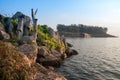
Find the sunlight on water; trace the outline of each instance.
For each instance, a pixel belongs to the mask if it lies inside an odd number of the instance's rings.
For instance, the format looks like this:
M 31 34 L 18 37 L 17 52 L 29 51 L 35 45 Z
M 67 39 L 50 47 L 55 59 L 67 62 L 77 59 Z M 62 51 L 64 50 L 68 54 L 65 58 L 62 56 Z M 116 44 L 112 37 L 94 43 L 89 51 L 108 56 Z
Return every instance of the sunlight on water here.
M 74 48 L 79 52 L 79 55 L 75 56 L 73 56 L 66 61 L 61 67 L 62 68 L 57 69 L 61 74 L 65 75 L 68 80 L 120 80 L 120 38 L 68 38 L 67 41 L 73 44 L 74 44 Z

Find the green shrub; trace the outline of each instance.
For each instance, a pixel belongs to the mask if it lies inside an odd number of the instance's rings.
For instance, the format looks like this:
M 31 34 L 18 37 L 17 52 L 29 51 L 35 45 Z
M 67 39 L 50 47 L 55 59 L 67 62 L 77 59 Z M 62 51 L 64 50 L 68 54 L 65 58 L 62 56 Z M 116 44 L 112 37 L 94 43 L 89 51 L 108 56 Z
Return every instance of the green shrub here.
M 38 35 L 37 44 L 40 45 L 46 46 L 51 50 L 52 49 L 56 49 L 58 47 L 63 48 L 61 49 L 65 50 L 65 48 L 64 44 L 61 43 L 57 41 L 53 38 L 51 37 L 49 33 L 48 28 L 47 26 L 42 26 L 38 25 L 38 30 L 37 31 Z
M 38 25 L 38 31 L 40 31 L 46 34 L 49 34 L 48 27 L 47 25 Z
M 14 27 L 15 25 L 15 28 L 18 24 L 18 20 L 16 19 L 12 19 L 12 23 Z
M 18 24 L 18 20 L 16 19 L 12 19 L 13 29 L 12 30 L 14 37 L 18 35 L 17 34 L 16 32 Z

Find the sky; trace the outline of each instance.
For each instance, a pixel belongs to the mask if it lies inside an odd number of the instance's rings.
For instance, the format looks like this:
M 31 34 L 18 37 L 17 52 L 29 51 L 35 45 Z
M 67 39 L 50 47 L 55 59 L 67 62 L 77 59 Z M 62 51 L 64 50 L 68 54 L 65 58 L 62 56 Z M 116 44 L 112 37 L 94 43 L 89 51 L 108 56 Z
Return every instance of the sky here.
M 6 15 L 7 16 L 11 16 L 14 14 L 18 11 L 20 11 L 25 14 L 29 16 L 31 16 L 31 8 L 35 9 L 39 9 L 38 10 L 36 17 L 37 19 L 38 17 L 38 23 L 41 24 L 46 24 L 56 30 L 56 25 L 59 24 L 68 24 L 66 25 L 75 24 L 81 24 L 97 26 L 106 27 L 108 28 L 108 33 L 118 36 L 120 36 L 120 0 L 0 0 L 0 14 Z

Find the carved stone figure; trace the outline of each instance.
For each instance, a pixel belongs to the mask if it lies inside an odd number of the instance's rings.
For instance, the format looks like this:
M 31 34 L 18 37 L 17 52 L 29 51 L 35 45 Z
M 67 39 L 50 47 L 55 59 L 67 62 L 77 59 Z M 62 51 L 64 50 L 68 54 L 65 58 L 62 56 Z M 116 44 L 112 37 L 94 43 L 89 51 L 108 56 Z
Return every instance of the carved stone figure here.
M 10 17 L 7 21 L 6 25 L 7 31 L 7 32 L 10 36 L 10 38 L 13 38 L 13 34 L 12 29 L 13 29 L 13 25 L 11 21 L 11 19 Z
M 23 18 L 20 18 L 18 21 L 17 31 L 18 35 L 18 39 L 20 40 L 22 38 L 23 34 Z
M 29 35 L 29 31 L 31 30 L 32 23 L 31 25 L 31 20 L 27 21 L 26 20 L 23 30 L 23 36 L 28 36 Z
M 36 41 L 37 38 L 37 20 L 39 19 L 35 19 L 34 31 L 33 35 Z
M 36 40 L 37 38 L 37 22 L 39 20 L 35 18 L 35 16 L 37 12 L 37 9 L 34 13 L 33 9 L 31 9 L 32 20 L 33 22 L 34 30 L 34 34 L 33 35 Z

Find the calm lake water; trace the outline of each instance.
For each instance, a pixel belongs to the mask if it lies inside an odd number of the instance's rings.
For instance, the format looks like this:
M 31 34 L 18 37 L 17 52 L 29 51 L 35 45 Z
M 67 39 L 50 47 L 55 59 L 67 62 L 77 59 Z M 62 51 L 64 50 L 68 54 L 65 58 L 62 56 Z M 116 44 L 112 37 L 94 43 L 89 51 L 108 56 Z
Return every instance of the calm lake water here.
M 120 80 L 120 38 L 68 38 L 67 41 L 73 44 L 75 49 L 79 52 L 79 55 L 75 56 L 71 56 L 73 57 L 67 59 L 61 67 L 57 69 L 57 71 L 64 75 L 68 80 Z

